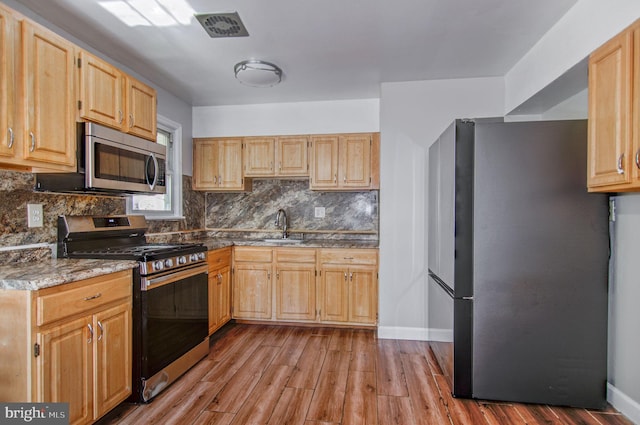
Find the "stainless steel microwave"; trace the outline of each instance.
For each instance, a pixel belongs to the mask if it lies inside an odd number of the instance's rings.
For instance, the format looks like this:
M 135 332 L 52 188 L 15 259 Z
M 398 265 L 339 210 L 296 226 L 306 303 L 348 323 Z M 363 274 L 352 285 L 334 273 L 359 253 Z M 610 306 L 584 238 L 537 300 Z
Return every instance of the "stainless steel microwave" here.
M 93 123 L 78 123 L 78 136 L 77 157 L 78 171 L 74 173 L 37 173 L 35 190 L 57 192 L 100 192 L 120 194 L 142 193 L 161 194 L 166 193 L 166 146 Z

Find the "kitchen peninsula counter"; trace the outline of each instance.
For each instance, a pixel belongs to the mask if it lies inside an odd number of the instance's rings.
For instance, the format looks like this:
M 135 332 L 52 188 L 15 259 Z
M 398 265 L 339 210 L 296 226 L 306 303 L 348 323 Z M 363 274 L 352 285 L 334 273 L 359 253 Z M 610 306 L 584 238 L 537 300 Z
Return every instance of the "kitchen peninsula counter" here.
M 0 266 L 0 289 L 7 290 L 38 290 L 59 285 L 117 272 L 134 268 L 139 264 L 135 261 L 125 260 L 72 259 L 52 259 L 43 261 L 26 263 L 19 263 Z

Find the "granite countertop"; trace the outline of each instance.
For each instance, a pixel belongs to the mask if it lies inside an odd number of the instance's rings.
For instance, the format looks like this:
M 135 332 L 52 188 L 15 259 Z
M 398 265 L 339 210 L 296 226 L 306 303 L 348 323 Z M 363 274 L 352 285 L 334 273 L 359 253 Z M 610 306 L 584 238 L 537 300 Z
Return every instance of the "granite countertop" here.
M 45 261 L 13 264 L 0 266 L 0 289 L 31 290 L 37 290 L 120 271 L 134 268 L 139 264 L 135 261 L 121 260 L 62 259 L 53 259 Z
M 29 290 L 37 290 L 120 271 L 135 268 L 138 262 L 129 260 L 69 259 L 51 259 L 51 260 L 5 265 L 0 265 L 0 289 Z M 292 243 L 269 242 L 262 239 L 246 239 L 238 238 L 234 239 L 214 238 L 216 237 L 189 241 L 193 243 L 202 243 L 209 250 L 213 250 L 233 246 L 255 246 L 305 248 L 378 248 L 378 241 L 349 239 L 307 239 Z
M 213 250 L 233 246 L 253 246 L 276 247 L 305 248 L 378 248 L 378 241 L 368 240 L 346 239 L 306 239 L 297 241 L 292 243 L 272 242 L 261 239 L 232 239 L 208 238 L 194 241 L 194 242 L 204 244 L 209 250 Z M 289 240 L 296 240 L 294 237 Z

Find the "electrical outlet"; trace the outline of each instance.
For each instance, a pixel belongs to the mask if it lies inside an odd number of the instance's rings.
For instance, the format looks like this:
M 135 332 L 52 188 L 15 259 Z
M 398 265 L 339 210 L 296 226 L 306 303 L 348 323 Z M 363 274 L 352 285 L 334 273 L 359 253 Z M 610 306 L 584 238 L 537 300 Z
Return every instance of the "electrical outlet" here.
M 27 204 L 28 220 L 28 227 L 32 228 L 35 227 L 43 227 L 43 204 Z
M 315 207 L 315 218 L 324 218 L 325 216 L 325 207 Z

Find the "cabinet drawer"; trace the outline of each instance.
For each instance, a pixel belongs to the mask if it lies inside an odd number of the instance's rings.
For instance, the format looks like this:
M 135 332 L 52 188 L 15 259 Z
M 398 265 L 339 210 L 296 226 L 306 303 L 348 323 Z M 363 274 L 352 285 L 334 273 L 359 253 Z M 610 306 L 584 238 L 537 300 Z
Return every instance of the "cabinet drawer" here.
M 37 325 L 40 326 L 70 316 L 90 310 L 120 299 L 132 297 L 132 278 L 130 270 L 109 275 L 97 277 L 74 283 L 57 287 L 42 291 L 36 300 L 37 310 Z
M 371 249 L 324 249 L 320 251 L 320 262 L 323 264 L 370 265 L 377 265 L 377 250 Z
M 276 261 L 279 263 L 287 262 L 298 263 L 315 263 L 316 259 L 316 249 L 292 248 L 279 248 L 275 250 Z
M 208 252 L 208 258 L 207 256 L 209 270 L 216 269 L 222 266 L 229 265 L 231 261 L 231 248 L 223 248 L 212 251 Z
M 273 255 L 271 248 L 244 247 L 236 247 L 234 253 L 234 260 L 237 262 L 272 262 Z

